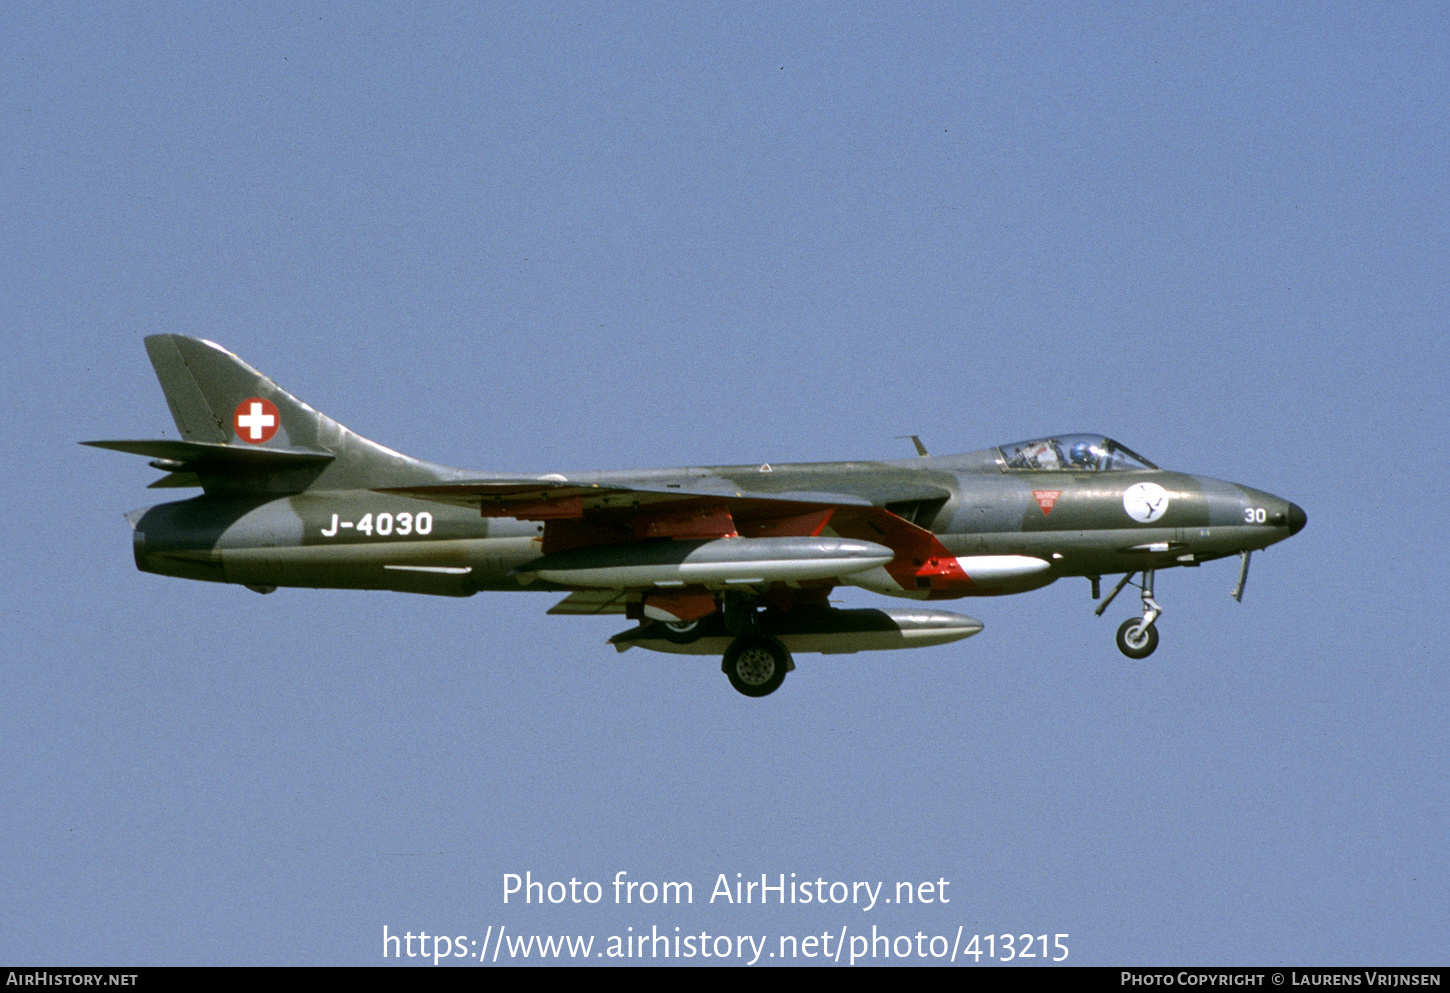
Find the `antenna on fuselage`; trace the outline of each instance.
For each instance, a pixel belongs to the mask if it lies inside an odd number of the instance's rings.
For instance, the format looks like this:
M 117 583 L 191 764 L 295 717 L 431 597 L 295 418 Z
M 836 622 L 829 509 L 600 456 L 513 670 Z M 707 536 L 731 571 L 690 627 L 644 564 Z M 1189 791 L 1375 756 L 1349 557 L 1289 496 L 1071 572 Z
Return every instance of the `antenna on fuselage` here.
M 899 439 L 908 438 L 912 441 L 919 456 L 926 457 L 929 453 L 918 436 L 913 434 L 906 436 L 895 436 Z

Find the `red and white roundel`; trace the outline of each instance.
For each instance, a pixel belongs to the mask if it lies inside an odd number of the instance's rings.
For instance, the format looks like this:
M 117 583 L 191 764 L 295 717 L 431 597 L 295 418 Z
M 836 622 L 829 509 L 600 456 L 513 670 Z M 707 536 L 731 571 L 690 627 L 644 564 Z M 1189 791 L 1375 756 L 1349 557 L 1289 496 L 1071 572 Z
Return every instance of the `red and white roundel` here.
M 276 433 L 280 424 L 280 415 L 277 407 L 270 400 L 254 397 L 242 401 L 235 410 L 233 419 L 234 427 L 237 436 L 248 443 L 259 444 L 270 440 Z

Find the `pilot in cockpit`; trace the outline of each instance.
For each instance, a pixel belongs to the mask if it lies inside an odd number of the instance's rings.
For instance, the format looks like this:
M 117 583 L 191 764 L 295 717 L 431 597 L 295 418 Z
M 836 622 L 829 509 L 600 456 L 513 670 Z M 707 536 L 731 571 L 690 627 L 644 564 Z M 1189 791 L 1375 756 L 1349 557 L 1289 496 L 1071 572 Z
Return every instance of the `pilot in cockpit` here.
M 1098 454 L 1087 441 L 1079 441 L 1070 448 L 1069 459 L 1072 467 L 1077 469 L 1094 471 L 1098 469 Z

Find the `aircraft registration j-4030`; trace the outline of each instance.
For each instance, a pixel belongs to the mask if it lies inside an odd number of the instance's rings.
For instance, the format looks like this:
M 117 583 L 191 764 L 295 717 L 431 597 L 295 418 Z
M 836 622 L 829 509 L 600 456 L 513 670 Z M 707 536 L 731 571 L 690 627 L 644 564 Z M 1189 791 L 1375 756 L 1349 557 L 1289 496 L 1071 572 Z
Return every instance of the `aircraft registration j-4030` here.
M 1155 571 L 1236 555 L 1242 560 L 1233 596 L 1241 598 L 1251 553 L 1296 534 L 1307 522 L 1300 506 L 1265 492 L 1197 475 L 1166 471 L 1101 434 L 1061 435 L 958 455 L 918 457 L 891 461 L 730 466 L 518 476 L 460 470 L 407 457 L 367 440 L 313 409 L 215 343 L 177 335 L 156 335 L 145 342 L 182 440 L 97 441 L 84 444 L 147 456 L 165 474 L 152 487 L 201 487 L 202 495 L 128 513 L 138 569 L 169 576 L 239 584 L 264 594 L 281 587 L 364 589 L 465 596 L 481 591 L 530 589 L 564 593 L 550 614 L 622 614 L 637 625 L 610 639 L 615 648 L 723 656 L 722 669 L 739 692 L 760 697 L 777 690 L 799 652 L 845 653 L 939 645 L 978 633 L 983 625 L 970 617 L 921 605 L 877 610 L 833 608 L 827 595 L 842 584 L 917 602 L 1016 594 L 1071 576 L 1090 579 L 1098 615 L 1136 577 L 1143 609 L 1116 632 L 1120 650 L 1143 659 L 1158 646 Z M 1121 573 L 1123 579 L 1102 599 L 1100 577 Z

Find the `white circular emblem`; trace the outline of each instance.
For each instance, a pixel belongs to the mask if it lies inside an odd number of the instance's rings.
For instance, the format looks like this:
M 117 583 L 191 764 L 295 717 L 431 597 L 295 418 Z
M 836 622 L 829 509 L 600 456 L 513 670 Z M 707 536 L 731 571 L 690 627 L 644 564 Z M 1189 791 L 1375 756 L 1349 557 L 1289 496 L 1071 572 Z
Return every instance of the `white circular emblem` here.
M 1122 500 L 1124 509 L 1129 516 L 1137 522 L 1150 523 L 1158 520 L 1165 514 L 1169 504 L 1169 493 L 1162 487 L 1152 482 L 1139 482 L 1125 489 Z

